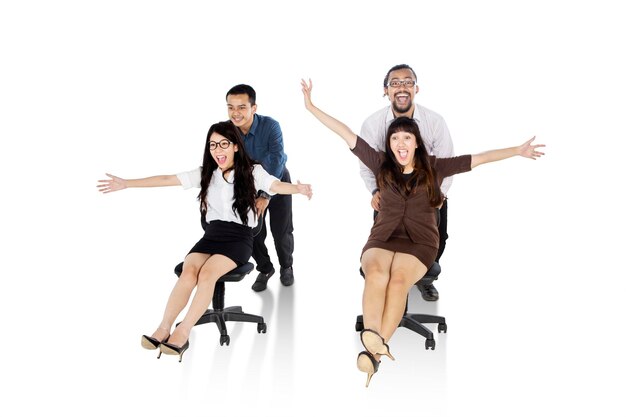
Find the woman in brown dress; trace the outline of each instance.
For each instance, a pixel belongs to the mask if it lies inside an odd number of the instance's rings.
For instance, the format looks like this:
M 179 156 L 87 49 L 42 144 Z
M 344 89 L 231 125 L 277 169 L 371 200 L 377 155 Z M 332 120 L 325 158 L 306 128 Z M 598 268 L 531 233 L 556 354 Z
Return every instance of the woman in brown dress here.
M 437 158 L 428 155 L 423 145 L 418 126 L 414 120 L 406 117 L 398 118 L 391 123 L 386 136 L 386 152 L 377 152 L 341 122 L 314 106 L 311 100 L 312 82 L 301 81 L 306 107 L 318 120 L 345 140 L 352 152 L 375 174 L 378 187 L 381 191 L 380 209 L 361 257 L 361 265 L 365 278 L 363 297 L 363 323 L 365 328 L 361 333 L 361 340 L 366 350 L 358 354 L 357 367 L 368 374 L 366 386 L 378 368 L 381 354 L 392 358 L 387 343 L 397 328 L 404 313 L 407 298 L 410 288 L 423 277 L 435 259 L 439 242 L 436 213 L 443 200 L 440 185 L 445 177 L 468 171 L 479 165 L 517 156 L 534 159 L 544 154 L 536 149 L 545 145 L 533 145 L 534 137 L 519 146 L 450 158 Z

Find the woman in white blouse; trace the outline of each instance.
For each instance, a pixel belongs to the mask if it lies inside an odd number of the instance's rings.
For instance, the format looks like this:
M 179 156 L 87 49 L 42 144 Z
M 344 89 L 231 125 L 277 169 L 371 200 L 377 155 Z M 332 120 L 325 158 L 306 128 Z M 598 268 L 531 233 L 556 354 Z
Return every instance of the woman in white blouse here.
M 173 175 L 161 175 L 138 179 L 125 179 L 108 174 L 109 179 L 100 181 L 98 187 L 103 194 L 132 187 L 155 187 L 181 185 L 185 188 L 198 187 L 201 212 L 207 223 L 204 236 L 190 251 L 184 261 L 183 270 L 169 297 L 161 323 L 151 336 L 142 335 L 141 343 L 144 348 L 153 350 L 159 348 L 162 353 L 182 356 L 189 346 L 188 340 L 191 329 L 206 310 L 211 302 L 216 281 L 226 273 L 247 262 L 252 253 L 253 236 L 252 230 L 258 223 L 255 201 L 256 192 L 261 189 L 269 194 L 302 194 L 312 198 L 311 185 L 284 183 L 267 173 L 260 164 L 253 163 L 245 152 L 239 132 L 230 121 L 213 124 L 208 132 L 204 154 L 203 166 L 194 170 Z M 171 332 L 175 320 L 187 304 L 195 287 L 197 289 L 187 313 L 181 323 Z

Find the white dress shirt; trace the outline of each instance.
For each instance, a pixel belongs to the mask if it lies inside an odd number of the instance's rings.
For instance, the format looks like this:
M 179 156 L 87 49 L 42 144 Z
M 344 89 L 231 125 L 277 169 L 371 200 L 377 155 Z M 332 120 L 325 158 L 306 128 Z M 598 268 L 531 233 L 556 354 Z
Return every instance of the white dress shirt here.
M 413 119 L 417 122 L 423 141 L 429 154 L 442 158 L 454 156 L 453 146 L 449 131 L 444 119 L 439 114 L 416 103 Z M 385 151 L 385 140 L 388 127 L 395 118 L 391 106 L 391 104 L 368 117 L 364 122 L 359 136 L 363 139 L 375 149 L 379 151 Z M 360 160 L 360 174 L 368 190 L 372 192 L 377 188 L 375 176 Z M 452 177 L 446 177 L 443 182 L 441 188 L 442 193 L 446 195 L 452 183 Z
M 234 222 L 239 224 L 243 224 L 238 213 L 234 211 L 232 206 L 234 199 L 234 169 L 227 174 L 227 180 L 222 176 L 222 172 L 218 167 L 213 173 L 209 184 L 206 198 L 207 206 L 206 221 L 218 220 Z M 272 183 L 279 180 L 265 171 L 261 165 L 255 163 L 253 171 L 255 189 L 264 191 L 270 195 L 277 194 L 270 190 Z M 180 173 L 176 175 L 184 189 L 194 188 L 201 188 L 201 166 L 194 170 Z M 255 208 L 253 206 L 248 213 L 248 221 L 247 226 L 253 228 L 257 225 L 257 220 L 254 215 Z

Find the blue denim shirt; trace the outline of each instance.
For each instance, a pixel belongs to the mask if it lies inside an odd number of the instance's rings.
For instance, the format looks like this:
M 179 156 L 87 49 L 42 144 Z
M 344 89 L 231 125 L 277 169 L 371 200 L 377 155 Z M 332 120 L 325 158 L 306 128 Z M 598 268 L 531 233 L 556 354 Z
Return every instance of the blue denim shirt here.
M 253 159 L 259 162 L 267 172 L 281 180 L 285 167 L 287 156 L 284 151 L 282 132 L 279 123 L 270 117 L 254 114 L 254 120 L 247 135 L 242 135 L 246 153 Z

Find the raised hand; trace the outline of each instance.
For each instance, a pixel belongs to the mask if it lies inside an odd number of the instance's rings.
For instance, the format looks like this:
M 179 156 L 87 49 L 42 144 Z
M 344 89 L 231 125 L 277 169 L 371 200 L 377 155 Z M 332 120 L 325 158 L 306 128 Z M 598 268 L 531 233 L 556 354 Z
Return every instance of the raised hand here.
M 311 100 L 311 94 L 312 88 L 313 88 L 311 79 L 309 79 L 308 85 L 307 82 L 303 79 L 301 79 L 302 93 L 303 91 L 304 98 L 305 108 L 310 111 L 313 106 L 313 104 Z
M 298 180 L 296 185 L 298 190 L 298 193 L 304 195 L 308 197 L 308 199 L 311 199 L 312 195 L 312 188 L 310 184 L 303 184 Z
M 535 139 L 535 135 L 533 137 L 518 147 L 519 151 L 519 155 L 524 157 L 529 158 L 534 160 L 544 155 L 544 153 L 536 150 L 537 148 L 546 146 L 542 144 L 533 145 L 532 143 Z
M 126 180 L 116 176 L 106 173 L 106 175 L 111 178 L 107 180 L 98 180 L 98 182 L 102 184 L 97 185 L 100 192 L 104 193 L 108 193 L 121 190 L 127 188 Z
M 306 109 L 312 113 L 319 121 L 342 138 L 352 150 L 355 147 L 357 138 L 356 134 L 350 130 L 350 128 L 342 122 L 327 114 L 323 111 L 315 106 L 311 100 L 312 82 L 309 78 L 308 84 L 304 79 L 301 79 L 301 85 Z

